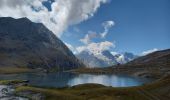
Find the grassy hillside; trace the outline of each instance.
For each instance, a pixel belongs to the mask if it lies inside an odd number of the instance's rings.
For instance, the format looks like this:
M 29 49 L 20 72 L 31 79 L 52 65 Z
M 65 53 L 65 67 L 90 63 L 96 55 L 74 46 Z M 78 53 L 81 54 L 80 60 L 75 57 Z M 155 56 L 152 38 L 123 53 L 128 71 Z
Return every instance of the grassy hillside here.
M 1 68 L 0 66 L 0 74 L 13 74 L 26 73 L 36 72 L 40 72 L 40 70 L 36 69 L 30 69 L 23 67 L 3 67 Z

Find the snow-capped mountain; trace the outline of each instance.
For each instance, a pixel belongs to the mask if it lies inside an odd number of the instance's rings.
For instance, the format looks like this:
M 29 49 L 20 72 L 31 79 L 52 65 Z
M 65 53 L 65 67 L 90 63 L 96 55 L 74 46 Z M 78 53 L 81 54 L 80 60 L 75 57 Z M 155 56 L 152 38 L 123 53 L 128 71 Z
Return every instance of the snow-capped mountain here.
M 107 63 L 102 59 L 97 58 L 95 55 L 87 51 L 82 51 L 82 52 L 77 55 L 76 55 L 78 59 L 79 59 L 88 67 L 100 67 L 100 66 L 104 67 L 108 65 L 109 64 L 105 64 Z
M 89 51 L 85 50 L 87 51 L 83 51 L 76 55 L 79 60 L 80 60 L 89 67 L 93 68 L 94 67 L 106 67 L 118 64 L 123 64 L 128 62 L 132 60 L 138 56 L 135 56 L 134 54 L 126 52 L 124 53 L 114 53 L 114 54 L 107 50 L 103 51 Z
M 124 52 L 126 53 L 121 53 L 114 55 L 113 55 L 116 59 L 117 62 L 121 64 L 124 64 L 138 57 L 139 56 L 135 55 L 132 53 Z

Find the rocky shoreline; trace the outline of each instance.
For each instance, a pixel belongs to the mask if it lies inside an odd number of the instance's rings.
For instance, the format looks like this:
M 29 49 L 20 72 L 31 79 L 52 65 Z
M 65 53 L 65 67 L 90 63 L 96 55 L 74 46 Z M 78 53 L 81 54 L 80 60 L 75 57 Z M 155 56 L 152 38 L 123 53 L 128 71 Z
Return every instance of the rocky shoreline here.
M 0 100 L 28 100 L 30 99 L 26 98 L 15 95 L 15 88 L 13 86 L 9 85 L 0 85 Z
M 24 86 L 28 86 L 29 85 L 29 81 L 27 80 L 8 80 L 4 81 L 0 81 L 0 100 L 44 100 L 43 98 L 45 97 L 40 93 L 33 92 L 29 91 L 21 92 L 16 92 L 16 88 Z

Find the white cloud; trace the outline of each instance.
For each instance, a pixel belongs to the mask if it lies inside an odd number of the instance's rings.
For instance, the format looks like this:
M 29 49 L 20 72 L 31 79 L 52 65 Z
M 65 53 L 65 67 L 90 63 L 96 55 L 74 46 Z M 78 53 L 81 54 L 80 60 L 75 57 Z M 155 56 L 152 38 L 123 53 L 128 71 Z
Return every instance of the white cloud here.
M 50 11 L 41 3 L 44 1 L 48 1 L 46 0 L 0 0 L 0 17 L 12 17 L 17 18 L 26 17 L 35 22 L 41 22 L 53 32 L 58 36 L 60 37 L 65 29 L 71 25 L 77 24 L 88 19 L 93 16 L 102 3 L 105 3 L 109 0 L 55 0 L 52 4 L 52 10 Z
M 80 39 L 81 42 L 85 44 L 89 44 L 91 41 L 91 40 L 88 34 L 86 34 L 84 38 Z
M 158 49 L 156 48 L 142 52 L 142 55 L 146 55 L 153 52 L 158 51 Z
M 96 43 L 93 42 L 86 45 L 82 46 L 76 48 L 79 53 L 83 51 L 87 51 L 85 50 L 95 53 L 100 53 L 105 50 L 108 50 L 115 47 L 115 44 L 111 42 L 107 41 L 102 42 Z
M 92 42 L 93 37 L 94 38 L 98 38 L 103 39 L 107 34 L 109 30 L 114 24 L 114 22 L 112 21 L 106 21 L 102 23 L 102 25 L 104 28 L 104 32 L 101 33 L 97 33 L 93 31 L 88 31 L 88 33 L 86 34 L 84 38 L 80 39 L 81 42 L 85 44 L 82 46 L 80 46 L 76 48 L 79 53 L 86 50 L 92 52 L 94 54 L 96 53 L 100 53 L 105 50 L 110 50 L 110 49 L 115 47 L 115 43 L 113 43 L 108 41 L 98 42 L 99 43 Z
M 85 36 L 84 38 L 80 39 L 81 42 L 85 44 L 89 44 L 90 43 L 92 38 L 94 38 L 98 37 L 98 34 L 97 33 L 92 31 L 88 31 L 88 32 Z
M 104 32 L 103 32 L 100 34 L 102 38 L 106 38 L 105 37 L 108 33 L 110 28 L 114 26 L 115 24 L 115 22 L 113 21 L 105 21 L 102 25 L 104 28 Z
M 84 38 L 80 39 L 81 42 L 85 44 L 89 44 L 93 38 L 105 38 L 105 37 L 108 33 L 110 28 L 115 25 L 114 21 L 106 21 L 102 23 L 103 28 L 104 26 L 104 31 L 101 33 L 97 33 L 93 31 L 88 31 L 88 32 L 85 36 Z
M 88 46 L 80 46 L 75 49 L 79 52 L 77 53 L 82 53 L 80 52 L 88 50 L 87 47 Z

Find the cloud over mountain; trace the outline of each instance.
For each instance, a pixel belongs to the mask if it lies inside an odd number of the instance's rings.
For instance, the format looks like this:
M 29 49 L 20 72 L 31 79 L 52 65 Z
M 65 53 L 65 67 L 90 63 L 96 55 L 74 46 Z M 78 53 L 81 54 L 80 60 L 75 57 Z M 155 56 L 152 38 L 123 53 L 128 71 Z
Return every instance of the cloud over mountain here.
M 43 2 L 49 2 L 48 0 L 0 0 L 0 17 L 6 17 L 8 16 L 16 18 L 26 17 L 35 22 L 40 22 L 42 23 L 58 36 L 61 36 L 63 31 L 68 28 L 68 26 L 72 25 L 77 24 L 88 19 L 93 16 L 94 16 L 94 14 L 101 5 L 102 4 L 107 2 L 109 0 L 54 0 L 54 2 L 50 2 L 51 9 L 50 11 L 44 4 L 43 6 Z
M 79 53 L 83 51 L 89 51 L 95 53 L 100 53 L 106 50 L 110 50 L 110 49 L 115 47 L 115 43 L 110 42 L 106 40 L 104 40 L 105 37 L 108 33 L 110 28 L 114 25 L 115 25 L 114 21 L 108 20 L 110 21 L 104 21 L 102 24 L 103 28 L 104 28 L 103 32 L 99 33 L 92 31 L 88 31 L 88 33 L 84 36 L 85 37 L 79 40 L 85 45 L 81 46 L 80 46 L 76 48 Z M 100 42 L 95 42 L 91 41 L 95 38 L 97 38 L 103 40 Z
M 93 42 L 87 45 L 82 46 L 78 47 L 77 48 L 78 53 L 79 52 L 86 51 L 86 50 L 94 53 L 99 53 L 105 50 L 109 50 L 110 48 L 114 48 L 115 46 L 115 44 L 111 42 L 107 41 L 103 41 L 105 42 L 99 42 L 97 43 Z

